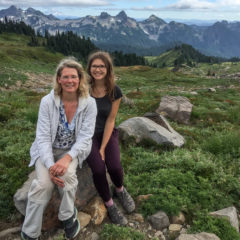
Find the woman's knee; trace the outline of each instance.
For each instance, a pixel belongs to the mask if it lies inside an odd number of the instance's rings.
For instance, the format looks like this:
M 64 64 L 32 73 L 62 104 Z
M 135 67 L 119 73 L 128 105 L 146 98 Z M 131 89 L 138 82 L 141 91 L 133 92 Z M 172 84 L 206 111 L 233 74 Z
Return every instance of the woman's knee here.
M 47 181 L 35 179 L 32 182 L 30 189 L 29 188 L 28 198 L 32 200 L 32 201 L 36 201 L 43 202 L 48 201 L 51 197 L 54 186 L 54 184 L 50 181 L 45 180 Z

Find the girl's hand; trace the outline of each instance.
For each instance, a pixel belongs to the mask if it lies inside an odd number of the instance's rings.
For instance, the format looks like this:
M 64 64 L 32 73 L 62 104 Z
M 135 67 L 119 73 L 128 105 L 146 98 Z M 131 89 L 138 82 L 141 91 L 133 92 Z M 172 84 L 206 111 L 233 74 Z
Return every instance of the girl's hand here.
M 102 159 L 104 162 L 105 160 L 105 149 L 101 149 L 101 147 L 99 151 Z

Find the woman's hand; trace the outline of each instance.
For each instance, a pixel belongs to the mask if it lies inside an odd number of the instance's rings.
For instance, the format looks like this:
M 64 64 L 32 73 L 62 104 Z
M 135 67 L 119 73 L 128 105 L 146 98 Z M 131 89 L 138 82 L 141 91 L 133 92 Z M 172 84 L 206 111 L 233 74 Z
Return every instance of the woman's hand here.
M 63 158 L 60 159 L 49 169 L 51 174 L 54 176 L 63 176 L 66 172 L 68 168 L 70 163 L 71 163 L 72 159 L 70 155 L 66 154 Z
M 64 187 L 64 181 L 58 177 L 53 175 L 51 172 L 51 170 L 49 170 L 50 177 L 53 183 L 54 183 L 58 186 L 62 188 Z
M 103 161 L 105 161 L 105 149 L 100 148 L 99 152 Z

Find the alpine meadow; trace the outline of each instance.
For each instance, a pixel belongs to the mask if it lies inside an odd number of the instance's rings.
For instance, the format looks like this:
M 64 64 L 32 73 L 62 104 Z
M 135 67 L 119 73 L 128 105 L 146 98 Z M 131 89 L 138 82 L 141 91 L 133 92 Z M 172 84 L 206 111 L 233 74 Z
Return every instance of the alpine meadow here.
M 121 159 L 125 174 L 125 185 L 137 203 L 137 210 L 144 218 L 144 222 L 148 222 L 149 217 L 159 211 L 164 211 L 169 217 L 176 216 L 181 212 L 186 218 L 184 225 L 188 234 L 203 232 L 213 233 L 222 240 L 240 240 L 240 235 L 232 225 L 226 219 L 213 217 L 208 213 L 233 206 L 240 211 L 240 92 L 240 62 L 216 58 L 205 61 L 201 61 L 189 55 L 180 62 L 175 60 L 184 52 L 179 52 L 180 46 L 167 51 L 158 57 L 149 56 L 144 58 L 121 52 L 112 53 L 116 61 L 120 61 L 119 54 L 122 59 L 131 57 L 131 64 L 128 60 L 124 62 L 130 64 L 114 64 L 119 66 L 115 66 L 116 82 L 122 90 L 125 97 L 131 100 L 133 104 L 128 104 L 122 101 L 117 118 L 117 126 L 126 120 L 135 117 L 141 117 L 148 112 L 155 112 L 163 96 L 180 96 L 188 98 L 193 106 L 191 116 L 188 124 L 179 123 L 168 118 L 168 121 L 172 128 L 184 137 L 186 143 L 180 148 L 159 145 L 147 139 L 136 143 L 132 138 L 121 142 Z M 87 39 L 82 39 L 85 49 L 89 49 L 83 54 L 74 54 L 74 51 L 65 53 L 60 50 L 56 51 L 56 45 L 48 47 L 47 39 L 40 35 L 0 31 L 0 191 L 0 232 L 8 228 L 21 225 L 23 219 L 16 210 L 13 199 L 14 194 L 23 184 L 34 169 L 28 167 L 30 159 L 29 150 L 34 139 L 40 99 L 49 92 L 52 86 L 52 78 L 57 64 L 65 55 L 75 55 L 86 68 L 87 53 L 98 48 Z M 152 239 L 161 239 L 156 236 L 151 236 L 140 228 L 116 226 L 112 224 L 100 225 L 99 236 L 101 240 Z M 150 195 L 147 199 L 137 202 L 139 195 Z M 167 235 L 165 239 L 176 239 L 176 237 Z M 65 239 L 61 236 L 52 237 L 57 240 Z M 12 235 L 12 239 L 19 236 L 19 232 Z M 77 37 L 70 34 L 76 42 Z

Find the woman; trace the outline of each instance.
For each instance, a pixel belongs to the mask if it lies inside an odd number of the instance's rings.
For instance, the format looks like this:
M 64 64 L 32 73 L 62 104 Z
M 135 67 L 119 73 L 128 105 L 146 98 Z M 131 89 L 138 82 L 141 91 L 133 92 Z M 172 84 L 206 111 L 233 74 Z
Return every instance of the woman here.
M 25 219 L 23 225 L 21 235 L 21 239 L 36 239 L 41 235 L 42 219 L 44 210 L 51 197 L 52 192 L 55 185 L 57 186 L 62 197 L 58 216 L 59 220 L 63 222 L 66 238 L 69 239 L 76 237 L 80 230 L 80 224 L 77 218 L 77 211 L 74 205 L 75 195 L 78 182 L 76 174 L 76 169 L 78 164 L 82 165 L 83 160 L 87 157 L 91 150 L 92 138 L 94 132 L 96 115 L 97 112 L 95 100 L 89 96 L 87 82 L 85 78 L 82 66 L 72 58 L 62 59 L 57 68 L 54 80 L 54 89 L 49 94 L 42 98 L 39 111 L 36 134 L 36 138 L 30 150 L 31 158 L 30 166 L 35 165 L 37 177 L 32 183 L 28 195 L 28 200 Z
M 115 186 L 115 192 L 125 210 L 130 213 L 136 208 L 132 198 L 123 186 L 123 170 L 120 161 L 120 153 L 118 141 L 118 131 L 114 126 L 122 95 L 120 88 L 114 83 L 114 78 L 113 65 L 110 57 L 108 53 L 99 51 L 89 56 L 87 70 L 90 77 L 91 94 L 96 100 L 98 112 L 97 117 L 96 124 L 91 153 L 88 156 L 87 161 L 92 171 L 95 186 L 99 194 L 102 198 L 108 210 L 108 214 L 113 223 L 123 225 L 127 224 L 127 220 L 114 203 L 110 193 L 109 187 L 106 176 L 106 167 Z

